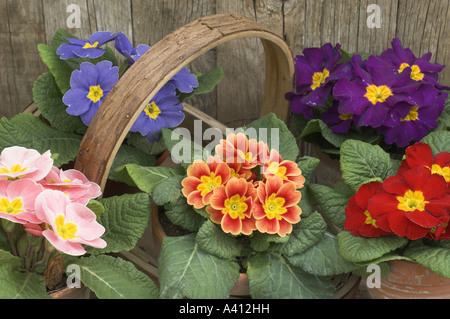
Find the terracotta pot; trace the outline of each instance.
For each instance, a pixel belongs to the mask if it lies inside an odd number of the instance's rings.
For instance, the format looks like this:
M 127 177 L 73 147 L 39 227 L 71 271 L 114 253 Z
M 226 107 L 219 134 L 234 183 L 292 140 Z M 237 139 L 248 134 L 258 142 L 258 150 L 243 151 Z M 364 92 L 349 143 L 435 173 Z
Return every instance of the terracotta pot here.
M 334 299 L 353 299 L 356 295 L 361 277 L 355 275 L 351 273 L 338 275 L 333 278 L 333 282 L 336 287 L 336 291 L 334 295 Z M 158 258 L 163 240 L 166 235 L 159 219 L 158 206 L 154 203 L 152 207 L 151 221 L 152 227 L 151 227 L 153 239 L 154 249 L 153 257 L 156 259 Z M 230 292 L 230 296 L 241 298 L 249 298 L 251 297 L 249 289 L 249 279 L 247 273 L 241 273 L 238 280 Z
M 51 298 L 54 299 L 90 299 L 90 289 L 83 285 L 82 284 L 80 288 L 64 288 L 50 293 Z
M 396 261 L 389 261 L 390 270 L 388 274 L 381 278 L 380 288 L 372 288 L 368 289 L 370 294 L 373 299 L 450 299 L 450 279 L 445 278 L 436 274 L 422 265 L 407 261 L 400 260 Z

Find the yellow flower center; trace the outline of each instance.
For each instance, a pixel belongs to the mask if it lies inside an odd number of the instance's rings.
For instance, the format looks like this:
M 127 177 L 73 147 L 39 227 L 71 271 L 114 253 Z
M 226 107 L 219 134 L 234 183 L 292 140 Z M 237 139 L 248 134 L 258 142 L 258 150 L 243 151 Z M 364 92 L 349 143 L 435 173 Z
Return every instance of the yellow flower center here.
M 90 86 L 90 90 L 88 95 L 86 96 L 90 99 L 95 103 L 100 100 L 103 96 L 103 91 L 100 86 L 100 85 L 96 86 Z
M 253 153 L 251 152 L 244 153 L 243 151 L 239 150 L 237 151 L 241 158 L 243 158 L 245 161 L 245 163 L 252 163 L 256 161 L 256 156 L 253 156 Z
M 88 42 L 87 41 L 83 47 L 83 49 L 94 48 L 96 48 L 98 46 L 98 42 L 96 42 L 93 44 L 92 44 Z
M 281 215 L 285 213 L 286 213 L 287 209 L 283 207 L 285 203 L 285 199 L 280 197 L 276 197 L 276 194 L 272 194 L 269 198 L 266 198 L 265 203 L 263 206 L 267 218 L 270 219 L 277 218 L 275 219 L 280 220 L 282 219 Z
M 7 198 L 3 197 L 1 198 L 0 199 L 0 211 L 6 214 L 11 215 L 15 215 L 20 213 L 24 211 L 22 208 L 23 208 L 23 202 L 21 198 L 15 198 L 11 203 Z
M 158 107 L 154 101 L 152 102 L 146 106 L 145 110 L 145 114 L 149 117 L 153 119 L 156 119 L 161 112 L 161 111 Z
M 323 72 L 318 72 L 314 73 L 312 80 L 313 80 L 313 84 L 311 85 L 311 89 L 314 90 L 320 87 L 321 85 L 321 84 L 325 83 L 325 81 L 329 76 L 330 74 L 328 70 L 324 68 Z
M 7 173 L 14 173 L 23 172 L 29 168 L 27 167 L 22 168 L 21 164 L 15 164 L 10 168 L 4 167 L 0 168 L 0 173 L 4 174 Z
M 378 228 L 378 226 L 376 224 L 376 220 L 372 218 L 368 210 L 367 209 L 364 213 L 366 217 L 365 224 L 371 225 L 376 228 Z
M 412 106 L 408 114 L 405 118 L 401 119 L 402 123 L 404 121 L 414 121 L 418 119 L 419 118 L 418 113 L 418 107 L 416 106 Z
M 239 197 L 241 196 L 237 194 L 231 197 L 226 199 L 224 204 L 225 208 L 222 211 L 223 214 L 229 214 L 231 218 L 235 219 L 238 218 L 242 219 L 246 218 L 244 214 L 244 212 L 248 209 L 248 205 L 244 201 L 247 200 L 246 196 Z
M 57 229 L 58 234 L 60 235 L 63 240 L 78 238 L 78 236 L 76 236 L 77 230 L 78 228 L 76 224 L 70 222 L 66 223 L 65 222 L 65 217 L 62 215 L 58 215 L 55 220 L 55 222 Z
M 450 182 L 450 167 L 447 166 L 442 168 L 442 167 L 437 164 L 433 164 L 431 170 L 432 174 L 438 174 L 444 177 L 446 181 L 446 182 Z
M 393 95 L 393 94 L 389 87 L 385 86 L 386 85 L 377 86 L 372 84 L 366 88 L 366 92 L 368 92 L 363 96 L 365 97 L 374 105 L 379 102 L 382 103 L 386 101 L 386 99 Z
M 353 119 L 353 114 L 349 113 L 347 114 L 340 114 L 339 117 L 341 120 L 348 120 Z
M 287 168 L 283 166 L 280 166 L 279 163 L 273 162 L 274 163 L 270 163 L 268 168 L 267 169 L 266 173 L 275 175 L 280 176 L 283 180 L 287 180 L 287 177 L 285 176 Z
M 215 176 L 215 172 L 211 172 L 210 176 L 203 176 L 201 177 L 201 181 L 202 183 L 197 186 L 197 190 L 201 190 L 201 195 L 202 197 L 212 191 L 218 186 L 222 184 L 222 181 L 221 176 Z
M 417 210 L 421 211 L 425 210 L 425 205 L 430 202 L 426 201 L 425 200 L 423 193 L 420 191 L 416 191 L 408 190 L 403 197 L 398 195 L 397 199 L 399 202 L 397 208 L 406 212 L 414 211 Z
M 415 65 L 411 66 L 411 79 L 418 81 L 423 80 L 424 76 L 424 73 L 421 73 L 420 67 L 418 65 Z M 406 63 L 402 63 L 400 66 L 400 68 L 398 70 L 399 73 L 402 73 L 405 68 L 410 67 L 410 65 Z

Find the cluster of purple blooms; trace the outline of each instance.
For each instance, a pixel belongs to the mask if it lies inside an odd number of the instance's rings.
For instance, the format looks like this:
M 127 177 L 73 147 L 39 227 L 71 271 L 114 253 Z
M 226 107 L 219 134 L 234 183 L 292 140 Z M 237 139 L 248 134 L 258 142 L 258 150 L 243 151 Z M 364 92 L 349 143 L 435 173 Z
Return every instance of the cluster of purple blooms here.
M 63 97 L 63 103 L 68 106 L 67 111 L 70 115 L 80 116 L 84 124 L 88 126 L 105 98 L 119 78 L 119 68 L 113 65 L 111 61 L 104 60 L 95 64 L 88 62 L 80 63 L 80 69 L 73 71 L 70 80 L 71 89 L 67 91 Z M 183 107 L 176 93 L 191 93 L 198 85 L 198 78 L 185 67 L 178 72 L 154 97 L 147 105 L 131 128 L 131 132 L 140 132 L 150 143 L 159 139 L 162 128 L 170 128 L 178 126 L 184 119 Z M 67 38 L 68 42 L 63 44 L 58 48 L 57 53 L 61 59 L 66 60 L 70 58 L 87 58 L 94 59 L 100 57 L 107 51 L 99 47 L 114 40 L 115 49 L 127 59 L 130 66 L 151 47 L 143 44 L 134 48 L 129 39 L 121 32 L 115 34 L 105 31 L 95 32 L 88 40 Z
M 445 66 L 430 62 L 431 53 L 426 54 L 420 58 L 416 57 L 410 49 L 402 47 L 400 40 L 396 38 L 392 40 L 392 47 L 377 56 L 372 54 L 364 61 L 360 55 L 354 54 L 349 61 L 343 61 L 339 43 L 334 47 L 328 43 L 319 48 L 308 48 L 303 51 L 303 55 L 295 57 L 296 91 L 287 93 L 286 98 L 291 102 L 291 109 L 294 114 L 301 114 L 308 119 L 314 119 L 313 111 L 316 107 L 323 106 L 331 101 L 332 105 L 320 114 L 320 119 L 324 121 L 334 133 L 343 134 L 348 132 L 351 128 L 367 126 L 384 135 L 386 144 L 395 144 L 399 147 L 407 147 L 412 141 L 417 142 L 427 135 L 429 131 L 437 127 L 437 120 L 443 111 L 448 94 L 443 90 L 450 90 L 450 88 L 438 84 L 438 75 Z

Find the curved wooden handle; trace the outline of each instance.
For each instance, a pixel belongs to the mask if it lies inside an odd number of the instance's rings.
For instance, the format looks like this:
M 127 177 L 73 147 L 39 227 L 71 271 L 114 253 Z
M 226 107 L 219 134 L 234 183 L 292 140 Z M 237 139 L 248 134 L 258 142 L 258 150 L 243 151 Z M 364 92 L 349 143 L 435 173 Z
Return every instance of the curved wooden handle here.
M 285 93 L 293 90 L 294 63 L 292 54 L 288 46 L 280 37 L 254 21 L 244 17 L 231 14 L 221 14 L 198 19 L 171 33 L 154 45 L 129 68 L 112 89 L 103 102 L 93 119 L 82 141 L 75 163 L 75 168 L 81 171 L 92 181 L 98 183 L 103 190 L 114 158 L 127 133 L 147 104 L 162 87 L 181 69 L 202 54 L 221 44 L 238 38 L 257 37 L 261 39 L 265 51 L 266 69 L 266 77 L 263 103 L 261 111 L 262 115 L 273 112 L 281 119 L 287 121 L 289 112 L 289 103 L 284 97 Z

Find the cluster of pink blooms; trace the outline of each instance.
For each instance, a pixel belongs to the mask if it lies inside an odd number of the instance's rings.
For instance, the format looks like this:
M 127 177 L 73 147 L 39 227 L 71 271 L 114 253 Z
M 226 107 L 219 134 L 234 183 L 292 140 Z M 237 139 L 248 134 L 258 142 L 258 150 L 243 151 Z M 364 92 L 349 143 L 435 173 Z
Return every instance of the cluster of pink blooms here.
M 73 169 L 63 170 L 54 166 L 50 151 L 40 154 L 37 150 L 14 146 L 3 150 L 0 155 L 0 217 L 15 223 L 22 224 L 27 232 L 37 236 L 43 236 L 58 250 L 67 254 L 77 256 L 82 255 L 86 252 L 82 245 L 86 245 L 98 248 L 106 248 L 106 242 L 100 238 L 105 231 L 104 227 L 97 222 L 95 213 L 87 207 L 89 201 L 101 195 L 101 190 L 98 185 L 90 181 L 80 172 Z

